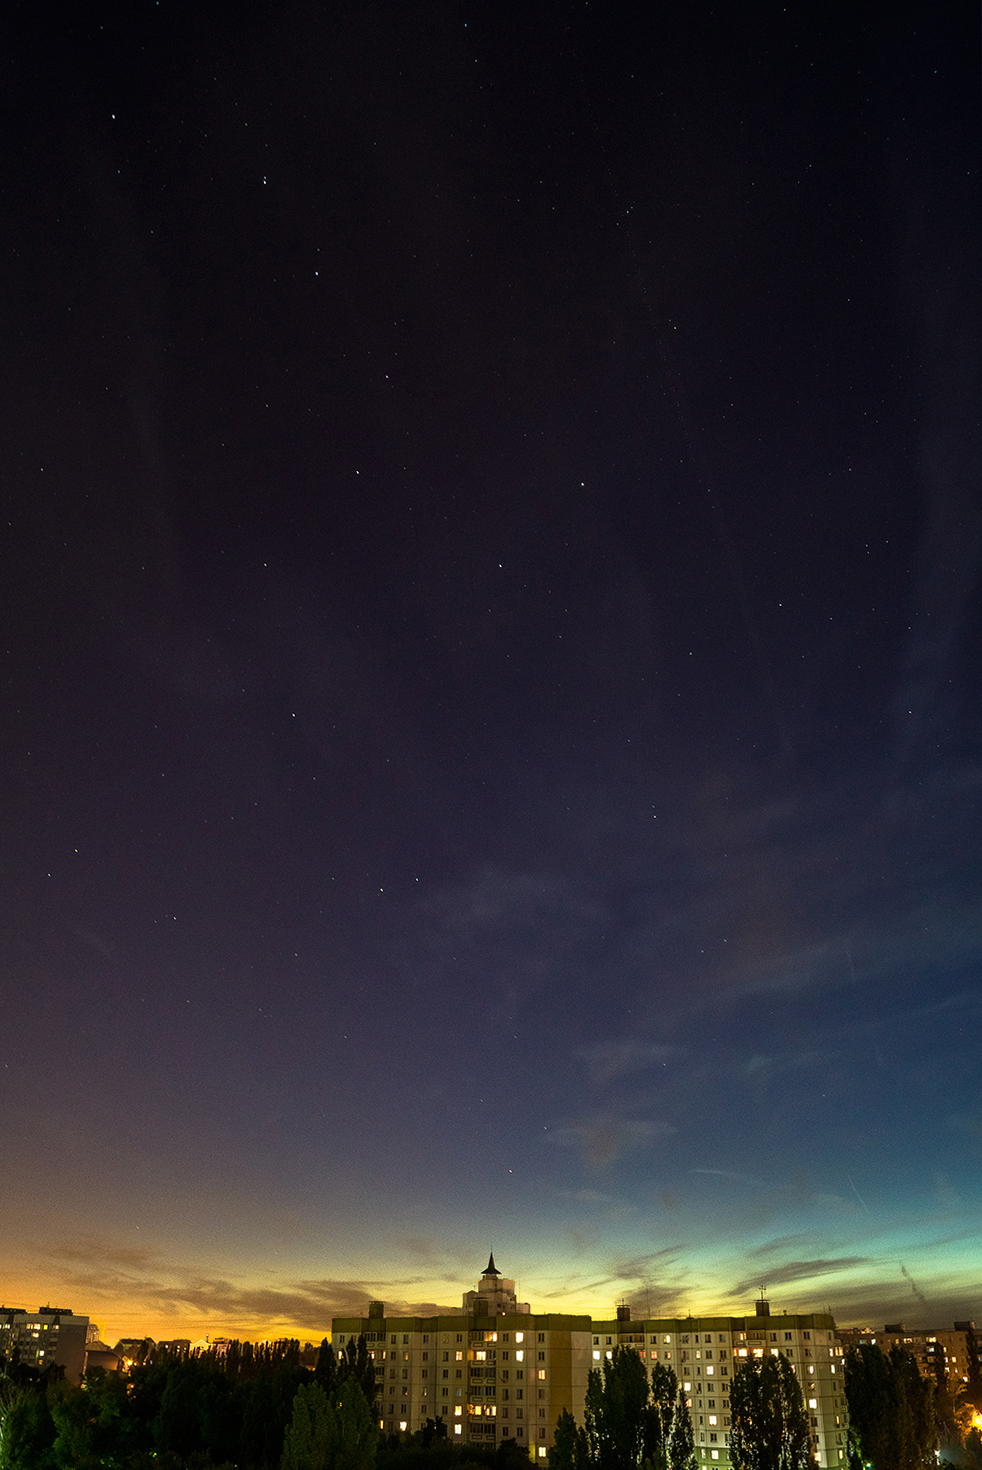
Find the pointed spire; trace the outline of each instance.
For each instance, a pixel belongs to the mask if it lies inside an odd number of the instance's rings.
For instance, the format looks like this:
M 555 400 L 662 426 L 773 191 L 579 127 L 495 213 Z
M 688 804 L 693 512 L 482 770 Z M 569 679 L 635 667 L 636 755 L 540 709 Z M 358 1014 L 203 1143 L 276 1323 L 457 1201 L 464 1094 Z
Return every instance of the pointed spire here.
M 493 1252 L 489 1255 L 489 1261 L 484 1273 L 485 1276 L 493 1275 L 498 1277 L 500 1274 L 495 1265 L 494 1261 Z

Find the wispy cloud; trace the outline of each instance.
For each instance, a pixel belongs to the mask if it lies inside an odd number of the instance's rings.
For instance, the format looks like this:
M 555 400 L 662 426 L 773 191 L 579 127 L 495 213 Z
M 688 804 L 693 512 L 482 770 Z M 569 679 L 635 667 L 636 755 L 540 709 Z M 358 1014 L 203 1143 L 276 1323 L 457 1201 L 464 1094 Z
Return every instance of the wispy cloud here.
M 413 1280 L 355 1280 L 339 1278 L 298 1279 L 280 1284 L 248 1282 L 240 1278 L 202 1273 L 180 1263 L 168 1264 L 153 1250 L 133 1249 L 93 1240 L 56 1246 L 46 1253 L 52 1266 L 62 1265 L 59 1274 L 62 1286 L 82 1292 L 102 1311 L 122 1302 L 139 1302 L 145 1314 L 177 1318 L 195 1317 L 244 1331 L 292 1329 L 324 1334 L 329 1331 L 333 1316 L 363 1316 L 370 1299 L 385 1299 L 390 1313 L 411 1315 L 448 1310 L 446 1305 L 411 1298 L 404 1289 L 417 1283 Z
M 839 1258 L 789 1262 L 782 1266 L 766 1267 L 767 1287 L 801 1281 L 849 1270 L 857 1266 L 868 1264 L 870 1258 L 865 1256 L 845 1256 Z M 761 1284 L 757 1276 L 750 1276 L 739 1282 L 725 1294 L 730 1297 L 741 1297 Z
M 677 1048 L 668 1045 L 650 1044 L 629 1041 L 603 1044 L 583 1049 L 581 1054 L 588 1063 L 590 1080 L 593 1085 L 601 1087 L 626 1074 L 642 1071 L 666 1064 L 668 1060 L 677 1055 Z
M 621 1205 L 625 1203 L 616 1197 L 594 1189 L 585 1188 L 574 1190 L 558 1190 L 554 1193 L 556 1198 L 569 1200 L 585 1204 L 608 1205 Z
M 626 1152 L 651 1146 L 654 1142 L 676 1131 L 672 1125 L 659 1121 L 620 1117 L 613 1113 L 603 1113 L 550 1130 L 546 1134 L 547 1141 L 563 1146 L 582 1148 L 587 1164 L 593 1169 L 601 1169 L 608 1166 Z
M 802 1052 L 787 1052 L 774 1055 L 754 1054 L 743 1066 L 744 1075 L 754 1077 L 763 1073 L 781 1072 L 816 1067 L 827 1067 L 835 1060 L 836 1052 L 818 1050 L 811 1050 Z

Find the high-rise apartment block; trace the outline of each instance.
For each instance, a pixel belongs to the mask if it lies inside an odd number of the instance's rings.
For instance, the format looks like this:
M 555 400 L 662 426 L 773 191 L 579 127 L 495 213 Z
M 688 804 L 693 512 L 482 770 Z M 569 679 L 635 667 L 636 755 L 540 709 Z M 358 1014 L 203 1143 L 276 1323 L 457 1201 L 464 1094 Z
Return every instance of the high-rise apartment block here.
M 77 1316 L 68 1310 L 48 1306 L 34 1313 L 0 1306 L 0 1356 L 27 1366 L 43 1370 L 53 1365 L 63 1367 L 66 1380 L 78 1384 L 81 1379 L 85 1356 L 89 1317 Z
M 977 1331 L 973 1320 L 956 1320 L 952 1329 L 910 1329 L 902 1322 L 886 1325 L 882 1331 L 875 1329 L 844 1329 L 839 1333 L 845 1348 L 866 1344 L 877 1346 L 886 1354 L 895 1346 L 900 1346 L 914 1356 L 923 1375 L 934 1379 L 943 1387 L 954 1390 L 963 1385 L 982 1386 L 982 1334 Z
M 560 1413 L 566 1408 L 583 1424 L 588 1375 L 621 1345 L 639 1352 L 649 1367 L 660 1361 L 673 1369 L 687 1398 L 698 1462 L 728 1467 L 731 1418 L 729 1384 L 741 1364 L 770 1355 L 787 1357 L 800 1379 L 810 1424 L 813 1450 L 819 1466 L 837 1468 L 846 1464 L 847 1418 L 841 1349 L 831 1315 L 770 1315 L 767 1302 L 758 1302 L 755 1316 L 631 1320 L 629 1308 L 621 1307 L 612 1321 L 594 1321 L 588 1316 L 532 1313 L 527 1304 L 516 1302 L 514 1281 L 502 1279 L 492 1256 L 476 1290 L 465 1294 L 460 1314 L 430 1317 L 386 1317 L 383 1303 L 370 1303 L 368 1317 L 334 1319 L 331 1332 L 336 1346 L 363 1333 L 375 1362 L 381 1427 L 387 1432 L 418 1430 L 428 1418 L 444 1418 L 451 1440 L 492 1445 L 512 1437 L 536 1459 L 546 1459 Z

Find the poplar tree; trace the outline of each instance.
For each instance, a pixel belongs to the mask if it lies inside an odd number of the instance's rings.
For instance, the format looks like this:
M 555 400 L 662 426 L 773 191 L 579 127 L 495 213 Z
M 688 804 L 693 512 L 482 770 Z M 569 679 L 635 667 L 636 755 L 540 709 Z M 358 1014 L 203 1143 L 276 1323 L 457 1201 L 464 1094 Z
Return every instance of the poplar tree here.
M 357 1381 L 352 1377 L 342 1381 L 329 1397 L 317 1382 L 299 1387 L 294 1399 L 293 1414 L 284 1439 L 281 1470 L 373 1470 L 379 1436 L 372 1409 Z
M 696 1461 L 692 1423 L 687 1402 L 683 1391 L 679 1389 L 668 1446 L 668 1458 L 670 1470 L 695 1470 Z
M 770 1355 L 757 1362 L 749 1362 L 741 1366 L 732 1380 L 730 1392 L 732 1427 L 730 1442 L 730 1458 L 735 1470 L 806 1470 L 815 1463 L 811 1454 L 809 1422 L 800 1383 L 787 1357 Z
M 554 1435 L 553 1445 L 549 1452 L 549 1470 L 587 1470 L 590 1462 L 589 1448 L 585 1429 L 577 1424 L 573 1414 L 564 1407 L 558 1418 Z
M 586 1428 L 591 1460 L 603 1470 L 633 1470 L 640 1464 L 643 1439 L 644 1416 L 648 1401 L 649 1387 L 645 1364 L 639 1353 L 627 1346 L 618 1346 L 604 1363 L 602 1373 L 591 1369 L 588 1380 L 585 1411 Z
M 659 1362 L 651 1367 L 650 1398 L 643 1417 L 643 1460 L 651 1462 L 652 1466 L 667 1465 L 668 1448 L 676 1412 L 676 1403 L 678 1395 L 678 1380 L 673 1370 L 667 1365 Z
M 286 1430 L 280 1470 L 328 1470 L 330 1442 L 330 1400 L 319 1384 L 313 1383 L 299 1388 L 294 1398 L 292 1418 Z
M 862 1344 L 847 1353 L 845 1364 L 845 1383 L 850 1421 L 850 1460 L 855 1470 L 867 1465 L 876 1470 L 925 1470 L 934 1464 L 938 1438 L 936 1422 L 934 1385 L 922 1376 L 914 1356 L 897 1344 L 886 1354 L 873 1344 Z

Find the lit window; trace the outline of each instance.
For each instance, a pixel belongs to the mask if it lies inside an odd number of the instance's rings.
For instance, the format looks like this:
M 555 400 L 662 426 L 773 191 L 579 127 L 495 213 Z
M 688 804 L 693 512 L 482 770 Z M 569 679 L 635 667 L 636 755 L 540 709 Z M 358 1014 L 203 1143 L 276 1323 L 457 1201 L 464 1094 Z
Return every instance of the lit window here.
M 462 1351 L 458 1350 L 455 1353 L 455 1360 L 459 1362 L 463 1360 L 463 1355 Z
M 539 1381 L 544 1381 L 546 1377 L 546 1369 L 538 1369 L 537 1372 L 537 1376 Z
M 538 1458 L 545 1458 L 547 1454 L 547 1449 L 543 1446 L 539 1446 L 537 1452 Z
M 462 1435 L 462 1425 L 456 1424 L 454 1427 L 454 1433 L 458 1436 Z
M 515 1337 L 516 1343 L 521 1343 L 524 1339 L 524 1333 L 520 1332 L 516 1332 Z
M 808 1407 L 813 1409 L 817 1407 L 817 1398 L 810 1398 L 808 1401 Z
M 712 1426 L 716 1426 L 718 1421 L 717 1420 L 717 1416 L 713 1415 L 709 1415 L 709 1424 Z
M 518 1350 L 515 1355 L 517 1361 L 522 1362 L 524 1359 L 524 1350 Z
M 462 1405 L 456 1405 L 454 1411 L 455 1417 L 462 1417 Z
M 400 1430 L 404 1432 L 407 1428 L 407 1421 L 400 1421 Z
M 600 1350 L 594 1350 L 592 1355 L 594 1360 L 599 1360 L 601 1356 Z

